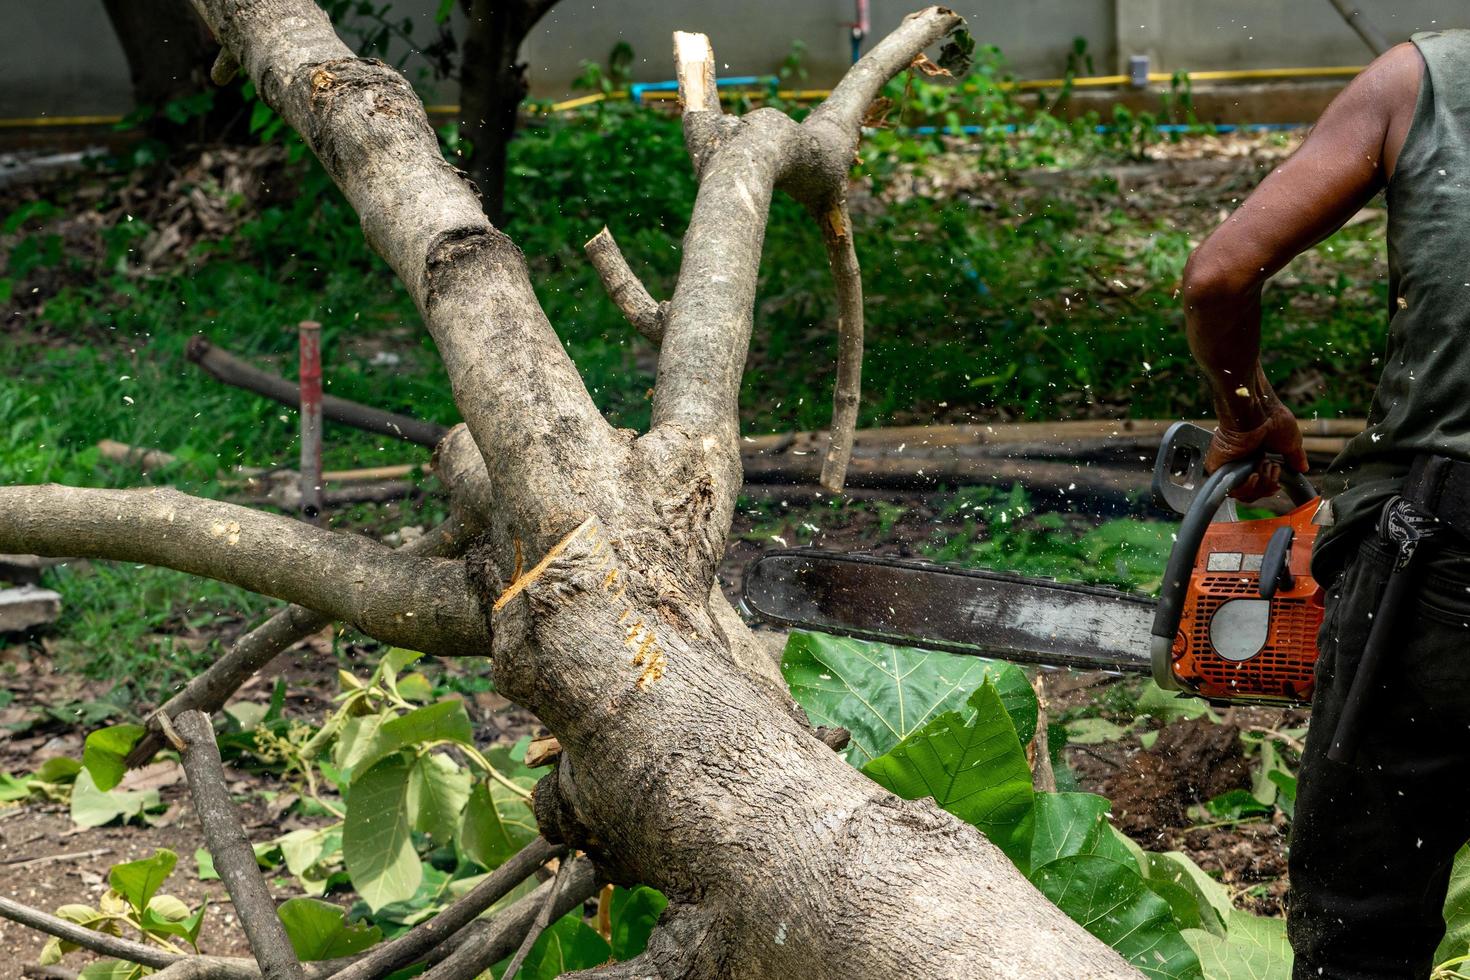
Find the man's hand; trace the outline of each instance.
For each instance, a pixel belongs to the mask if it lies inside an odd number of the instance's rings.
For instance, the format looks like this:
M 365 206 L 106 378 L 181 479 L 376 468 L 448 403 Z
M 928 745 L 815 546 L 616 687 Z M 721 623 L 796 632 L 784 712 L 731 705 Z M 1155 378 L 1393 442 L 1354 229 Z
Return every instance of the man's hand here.
M 1272 392 L 1262 409 L 1263 421 L 1251 427 L 1243 427 L 1223 412 L 1205 460 L 1206 472 L 1212 472 L 1233 460 L 1254 458 L 1266 453 L 1278 454 L 1291 470 L 1303 473 L 1309 468 L 1297 420 L 1292 413 Z M 1244 501 L 1251 501 L 1274 494 L 1280 487 L 1281 463 L 1263 457 L 1257 469 L 1231 496 Z

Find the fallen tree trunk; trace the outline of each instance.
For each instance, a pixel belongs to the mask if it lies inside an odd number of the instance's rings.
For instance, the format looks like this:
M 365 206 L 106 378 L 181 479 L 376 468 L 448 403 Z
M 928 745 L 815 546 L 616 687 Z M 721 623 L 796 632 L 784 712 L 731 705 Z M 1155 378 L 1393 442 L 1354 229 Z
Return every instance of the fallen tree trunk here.
M 602 417 L 535 296 L 521 252 L 485 218 L 473 190 L 443 158 L 422 106 L 405 80 L 379 62 L 353 56 L 312 0 L 194 0 L 198 9 L 269 105 L 302 135 L 359 215 L 365 235 L 405 284 L 437 346 L 484 474 L 452 504 L 458 519 L 479 518 L 484 531 L 461 563 L 402 555 L 313 528 L 175 494 L 27 487 L 0 489 L 0 549 L 146 560 L 228 579 L 351 620 L 387 641 L 429 651 L 490 654 L 496 690 L 536 713 L 556 737 L 563 752 L 535 793 L 536 819 L 546 840 L 585 852 L 568 874 L 590 882 L 648 883 L 670 899 L 644 955 L 590 972 L 605 977 L 800 977 L 804 980 L 1023 977 L 1137 978 L 1138 971 L 1045 899 L 979 830 L 926 801 L 901 800 L 847 764 L 815 733 L 791 700 L 775 667 L 714 586 L 742 481 L 737 403 L 752 332 L 756 280 L 772 195 L 780 188 L 816 215 L 840 210 L 864 115 L 884 84 L 963 22 L 937 6 L 913 14 L 851 69 L 827 100 L 800 123 L 768 108 L 735 119 L 720 112 L 712 50 L 703 35 L 675 35 L 686 141 L 700 184 L 663 330 L 651 430 L 641 435 L 615 429 Z

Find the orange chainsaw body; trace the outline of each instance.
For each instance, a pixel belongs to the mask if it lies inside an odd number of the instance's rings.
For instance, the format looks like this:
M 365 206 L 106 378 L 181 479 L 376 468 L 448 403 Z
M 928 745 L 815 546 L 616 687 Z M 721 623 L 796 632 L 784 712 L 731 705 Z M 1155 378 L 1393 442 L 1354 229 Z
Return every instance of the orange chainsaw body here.
M 1319 528 L 1312 522 L 1321 500 L 1312 500 L 1275 519 L 1211 522 L 1196 553 L 1177 632 L 1170 651 L 1172 675 L 1179 688 L 1210 700 L 1303 703 L 1311 700 L 1317 654 L 1317 633 L 1323 618 L 1325 595 L 1310 573 L 1311 552 Z M 1284 527 L 1290 527 L 1294 534 L 1287 559 L 1292 585 L 1279 587 L 1269 599 L 1261 598 L 1261 565 L 1272 536 Z

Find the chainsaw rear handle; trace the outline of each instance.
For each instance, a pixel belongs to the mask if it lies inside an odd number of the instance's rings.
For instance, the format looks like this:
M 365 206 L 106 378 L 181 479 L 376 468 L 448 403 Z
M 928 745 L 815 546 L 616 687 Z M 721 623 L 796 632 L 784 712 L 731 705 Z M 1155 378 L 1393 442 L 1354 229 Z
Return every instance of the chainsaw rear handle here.
M 1172 648 L 1180 623 L 1199 549 L 1209 526 L 1232 491 L 1242 486 L 1257 469 L 1259 459 L 1239 459 L 1226 464 L 1207 476 L 1197 488 L 1186 486 L 1188 504 L 1167 563 L 1151 632 L 1151 663 L 1155 683 L 1166 690 L 1182 690 L 1172 671 Z M 1190 450 L 1208 446 L 1209 431 L 1190 423 L 1176 423 L 1167 433 L 1156 464 L 1155 488 L 1158 493 L 1160 477 L 1176 464 L 1171 458 L 1183 442 Z M 1319 495 L 1304 474 L 1284 469 L 1282 483 L 1293 503 L 1301 507 Z M 1197 472 L 1203 473 L 1203 456 L 1200 452 Z M 1199 433 L 1206 436 L 1202 444 Z

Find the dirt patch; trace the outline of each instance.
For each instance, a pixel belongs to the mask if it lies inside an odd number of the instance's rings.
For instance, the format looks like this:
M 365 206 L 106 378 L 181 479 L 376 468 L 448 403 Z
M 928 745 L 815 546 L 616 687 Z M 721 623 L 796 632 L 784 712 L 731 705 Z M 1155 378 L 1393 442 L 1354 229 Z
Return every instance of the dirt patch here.
M 1138 752 L 1104 784 L 1104 793 L 1113 803 L 1114 824 L 1145 847 L 1156 850 L 1165 830 L 1185 825 L 1188 806 L 1201 803 L 1234 789 L 1248 788 L 1251 775 L 1240 740 L 1240 729 L 1232 724 L 1217 724 L 1202 718 L 1176 721 L 1160 731 L 1152 747 Z

